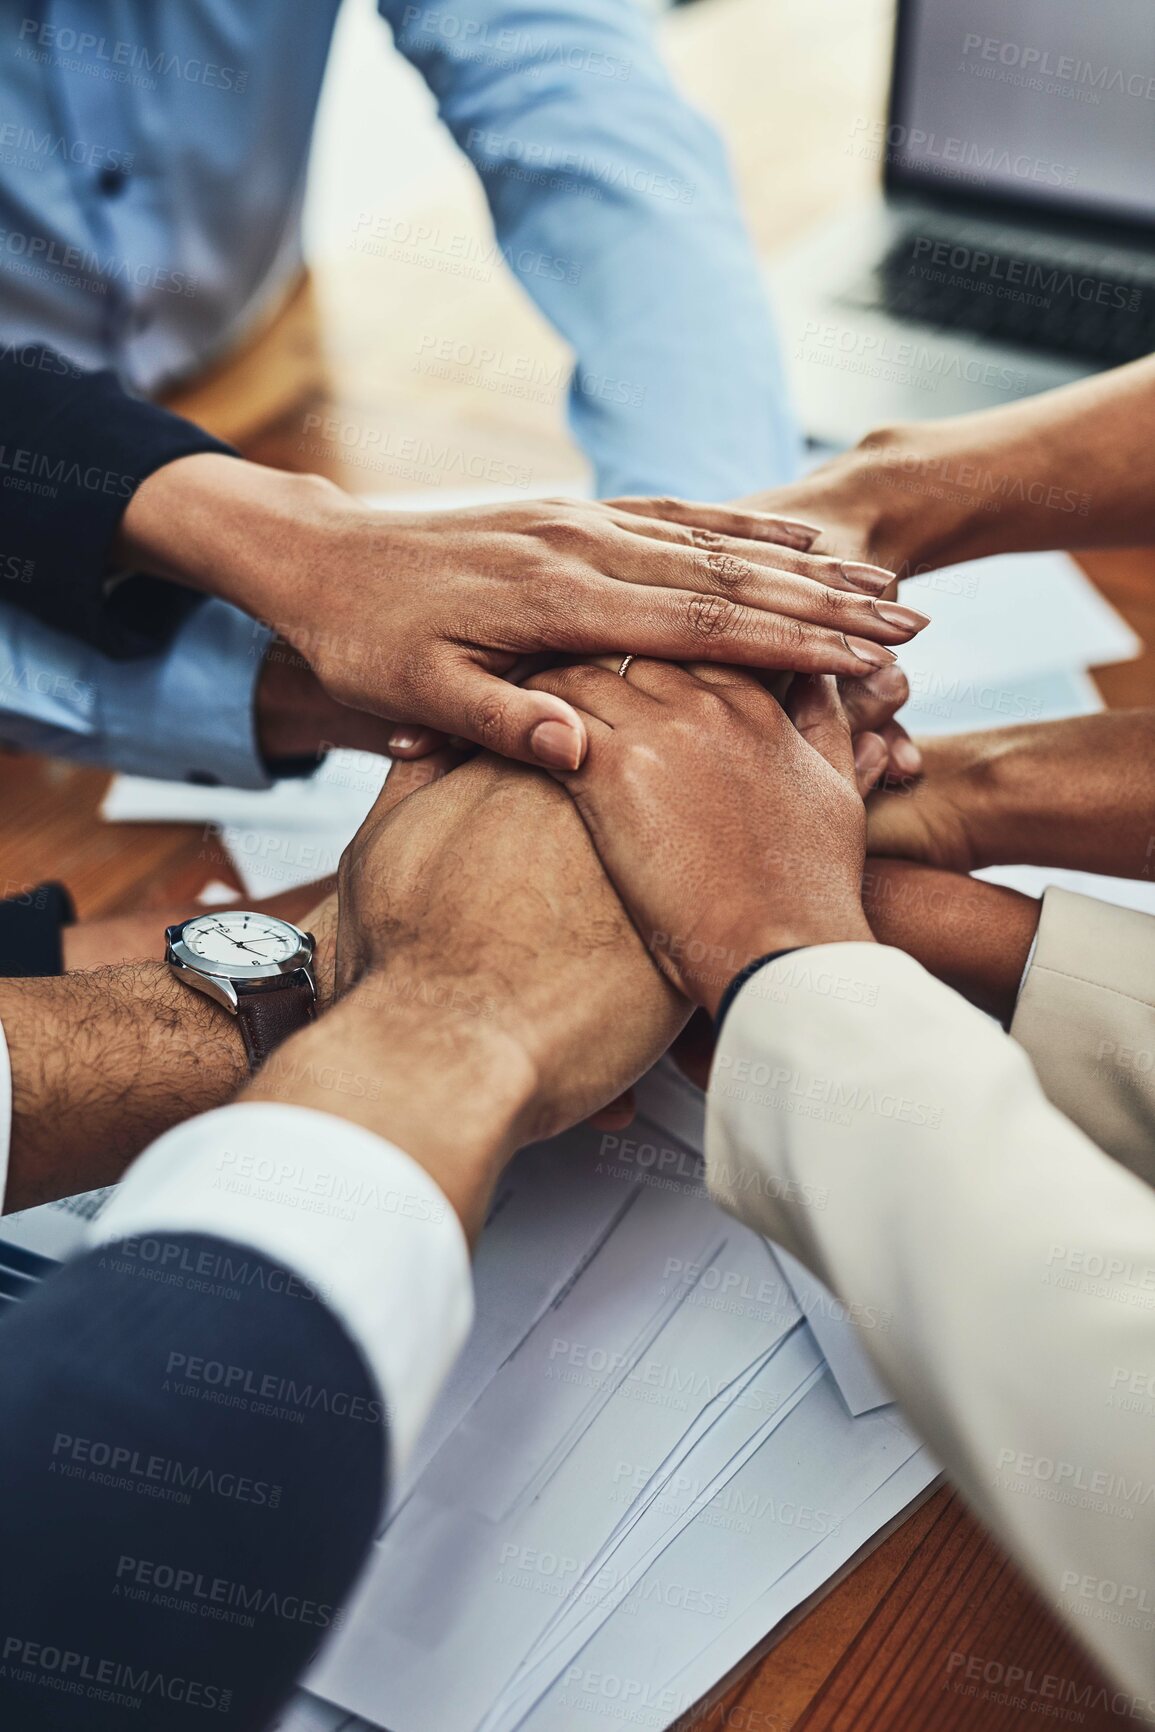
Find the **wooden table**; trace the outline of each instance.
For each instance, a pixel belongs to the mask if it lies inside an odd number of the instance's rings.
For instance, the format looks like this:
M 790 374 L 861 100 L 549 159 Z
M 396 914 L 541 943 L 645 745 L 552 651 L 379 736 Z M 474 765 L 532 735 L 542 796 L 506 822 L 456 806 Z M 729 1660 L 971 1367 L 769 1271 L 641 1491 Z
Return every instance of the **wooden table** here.
M 429 261 L 351 254 L 318 270 L 260 340 L 176 403 L 262 462 L 322 472 L 361 493 L 414 490 L 423 480 L 419 464 L 364 462 L 382 440 L 354 435 L 419 434 L 447 449 L 517 465 L 543 487 L 581 471 L 564 429 L 559 394 L 510 400 L 472 367 L 425 368 L 429 333 L 533 356 L 546 376 L 565 356 L 560 344 L 503 274 L 469 284 L 438 274 Z M 1074 1712 L 1065 1718 L 1087 1731 L 1135 1722 L 1111 1712 L 1093 1669 L 1012 1566 L 948 1490 L 929 1499 L 695 1723 L 716 1732 L 999 1732 L 1047 1721 L 1055 1678 Z M 888 0 L 713 0 L 667 21 L 669 52 L 687 88 L 726 130 L 756 239 L 768 254 L 838 202 L 868 189 L 876 169 L 847 150 L 854 120 L 881 112 L 887 63 Z M 70 883 L 83 917 L 173 903 L 215 877 L 237 882 L 226 857 L 192 825 L 108 828 L 96 816 L 106 776 L 51 760 L 0 758 L 6 895 L 49 874 Z M 1095 556 L 1086 567 L 1147 643 L 1155 644 L 1155 562 L 1149 552 Z M 485 235 L 481 196 L 463 164 L 425 218 Z M 1155 657 L 1101 673 L 1100 686 L 1111 705 L 1155 703 Z M 327 439 L 316 416 L 337 418 L 339 436 Z M 976 1664 L 988 1681 L 967 1682 L 967 1664 Z

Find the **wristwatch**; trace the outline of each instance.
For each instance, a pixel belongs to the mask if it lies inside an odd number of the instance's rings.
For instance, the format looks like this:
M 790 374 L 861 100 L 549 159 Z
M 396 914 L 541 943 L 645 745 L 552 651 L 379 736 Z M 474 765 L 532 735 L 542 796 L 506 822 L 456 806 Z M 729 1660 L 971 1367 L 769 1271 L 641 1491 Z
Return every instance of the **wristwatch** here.
M 189 986 L 208 995 L 237 1018 L 253 1072 L 283 1040 L 315 1017 L 317 990 L 312 968 L 314 941 L 312 935 L 279 918 L 251 911 L 206 912 L 166 929 L 165 959 L 173 973 Z

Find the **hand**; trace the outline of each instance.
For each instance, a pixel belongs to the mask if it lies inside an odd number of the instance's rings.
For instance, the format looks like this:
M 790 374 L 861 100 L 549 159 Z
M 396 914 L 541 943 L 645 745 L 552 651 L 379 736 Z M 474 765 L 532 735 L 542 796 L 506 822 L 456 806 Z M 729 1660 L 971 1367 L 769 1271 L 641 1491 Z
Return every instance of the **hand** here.
M 933 974 L 1009 1027 L 1042 906 L 1035 898 L 969 877 L 895 860 L 867 859 L 863 882 L 863 906 L 877 941 L 905 950 Z
M 891 583 L 890 573 L 808 554 L 814 528 L 750 512 L 667 501 L 541 501 L 447 513 L 372 512 L 320 478 L 287 475 L 214 454 L 200 454 L 167 465 L 143 483 L 124 513 L 118 558 L 215 592 L 268 621 L 307 659 L 331 698 L 403 724 L 392 734 L 391 754 L 413 753 L 422 727 L 456 735 L 523 761 L 574 768 L 587 744 L 577 713 L 554 693 L 512 688 L 502 677 L 537 655 L 622 651 L 856 676 L 895 660 L 887 645 L 906 643 L 927 617 L 878 598 Z
M 896 663 L 858 679 L 843 678 L 839 682 L 839 690 L 852 734 L 856 775 L 859 791 L 865 797 L 886 775 L 901 780 L 917 775 L 922 767 L 922 752 L 895 717 L 910 695 L 909 682 L 900 665 Z
M 873 856 L 896 857 L 958 874 L 967 874 L 991 863 L 983 858 L 984 811 L 990 801 L 991 788 L 986 770 L 994 755 L 990 742 L 1002 730 L 919 741 L 922 775 L 897 787 L 881 788 L 871 794 L 867 804 L 867 848 Z
M 779 949 L 847 939 L 871 940 L 860 897 L 866 816 L 855 788 L 851 733 L 832 680 L 795 679 L 787 701 L 789 716 L 755 678 L 740 671 L 700 664 L 684 669 L 646 660 L 632 665 L 625 680 L 603 668 L 584 666 L 538 676 L 579 708 L 590 732 L 590 753 L 581 771 L 559 777 L 581 814 L 606 869 L 652 956 L 678 989 L 713 1012 L 733 976 L 752 958 Z
M 878 429 L 798 481 L 735 502 L 738 508 L 769 513 L 796 513 L 823 527 L 811 550 L 844 560 L 864 561 L 890 569 L 898 580 L 1022 545 L 1053 546 L 1058 532 L 1057 513 L 1026 510 L 1028 519 L 1041 514 L 1051 538 L 1030 540 L 1013 502 L 1047 492 L 1044 455 L 1032 444 L 1009 438 L 1017 423 L 1013 407 L 973 415 Z M 1072 536 L 1068 510 L 1064 533 Z
M 967 873 L 991 865 L 1025 863 L 1139 878 L 1150 876 L 1155 859 L 1150 813 L 1155 807 L 1155 710 L 1110 712 L 923 741 L 924 775 L 913 787 L 875 792 L 868 805 L 870 852 L 904 858 Z
M 256 697 L 256 721 L 259 746 L 263 759 L 274 764 L 281 759 L 311 759 L 320 762 L 333 746 L 389 756 L 397 724 L 346 704 L 331 696 L 303 656 L 282 639 L 275 639 L 268 649 L 258 679 Z M 419 755 L 435 748 L 440 739 L 428 730 L 418 730 L 411 733 L 412 744 L 405 755 Z
M 342 860 L 337 975 L 344 995 L 316 1025 L 284 1044 L 247 1092 L 247 1098 L 286 1100 L 342 1114 L 388 1137 L 425 1166 L 448 1196 L 470 1236 L 479 1231 L 497 1172 L 516 1147 L 581 1120 L 618 1096 L 665 1051 L 690 1009 L 653 966 L 597 861 L 581 822 L 563 791 L 540 774 L 479 756 L 447 776 L 448 754 L 393 767 L 381 798 Z M 357 1089 L 323 1089 L 317 1079 L 339 1072 L 360 1080 Z

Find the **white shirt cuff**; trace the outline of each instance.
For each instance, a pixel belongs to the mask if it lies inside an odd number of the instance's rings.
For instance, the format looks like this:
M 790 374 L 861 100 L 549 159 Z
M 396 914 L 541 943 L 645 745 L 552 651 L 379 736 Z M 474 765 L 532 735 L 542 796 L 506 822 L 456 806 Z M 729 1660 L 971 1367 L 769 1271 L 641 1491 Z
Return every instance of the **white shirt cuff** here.
M 377 1381 L 389 1417 L 393 1478 L 398 1475 L 473 1323 L 473 1301 L 468 1248 L 459 1220 L 439 1187 L 411 1157 L 372 1132 L 327 1113 L 290 1105 L 254 1102 L 230 1105 L 187 1122 L 165 1134 L 140 1156 L 90 1233 L 90 1245 L 169 1232 L 204 1233 L 248 1246 L 307 1280 L 346 1328 Z
M 0 1213 L 4 1212 L 4 1202 L 6 1191 L 10 1144 L 12 1108 L 11 1064 L 3 1025 L 0 1021 Z

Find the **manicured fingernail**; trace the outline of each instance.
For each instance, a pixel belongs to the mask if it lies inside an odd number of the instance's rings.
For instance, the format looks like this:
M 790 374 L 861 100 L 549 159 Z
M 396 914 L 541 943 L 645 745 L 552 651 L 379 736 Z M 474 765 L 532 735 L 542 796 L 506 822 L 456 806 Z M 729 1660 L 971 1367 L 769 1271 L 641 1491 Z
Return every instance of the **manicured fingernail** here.
M 419 737 L 417 733 L 404 730 L 397 730 L 390 735 L 387 742 L 389 750 L 393 752 L 407 750 L 413 748 L 418 742 Z
M 846 578 L 857 586 L 879 594 L 896 581 L 893 573 L 866 563 L 851 561 L 844 561 L 839 563 L 839 569 Z
M 857 657 L 875 667 L 887 666 L 898 660 L 893 652 L 880 644 L 848 634 L 845 639 L 846 644 Z
M 821 527 L 806 523 L 802 521 L 784 518 L 770 519 L 778 533 L 789 536 L 801 551 L 806 551 L 823 532 Z
M 540 722 L 533 730 L 530 737 L 530 746 L 535 757 L 542 763 L 554 768 L 576 771 L 581 761 L 581 737 L 574 725 L 555 719 Z
M 856 769 L 862 773 L 868 773 L 881 768 L 888 756 L 886 745 L 879 735 L 872 733 L 867 733 L 857 737 L 854 742 L 854 760 Z
M 910 740 L 901 738 L 894 741 L 890 748 L 890 759 L 895 769 L 902 775 L 916 775 L 921 771 L 923 762 L 920 750 Z
M 871 605 L 875 614 L 892 626 L 912 633 L 920 631 L 930 623 L 929 617 L 918 611 L 893 602 L 883 601 L 874 601 Z

